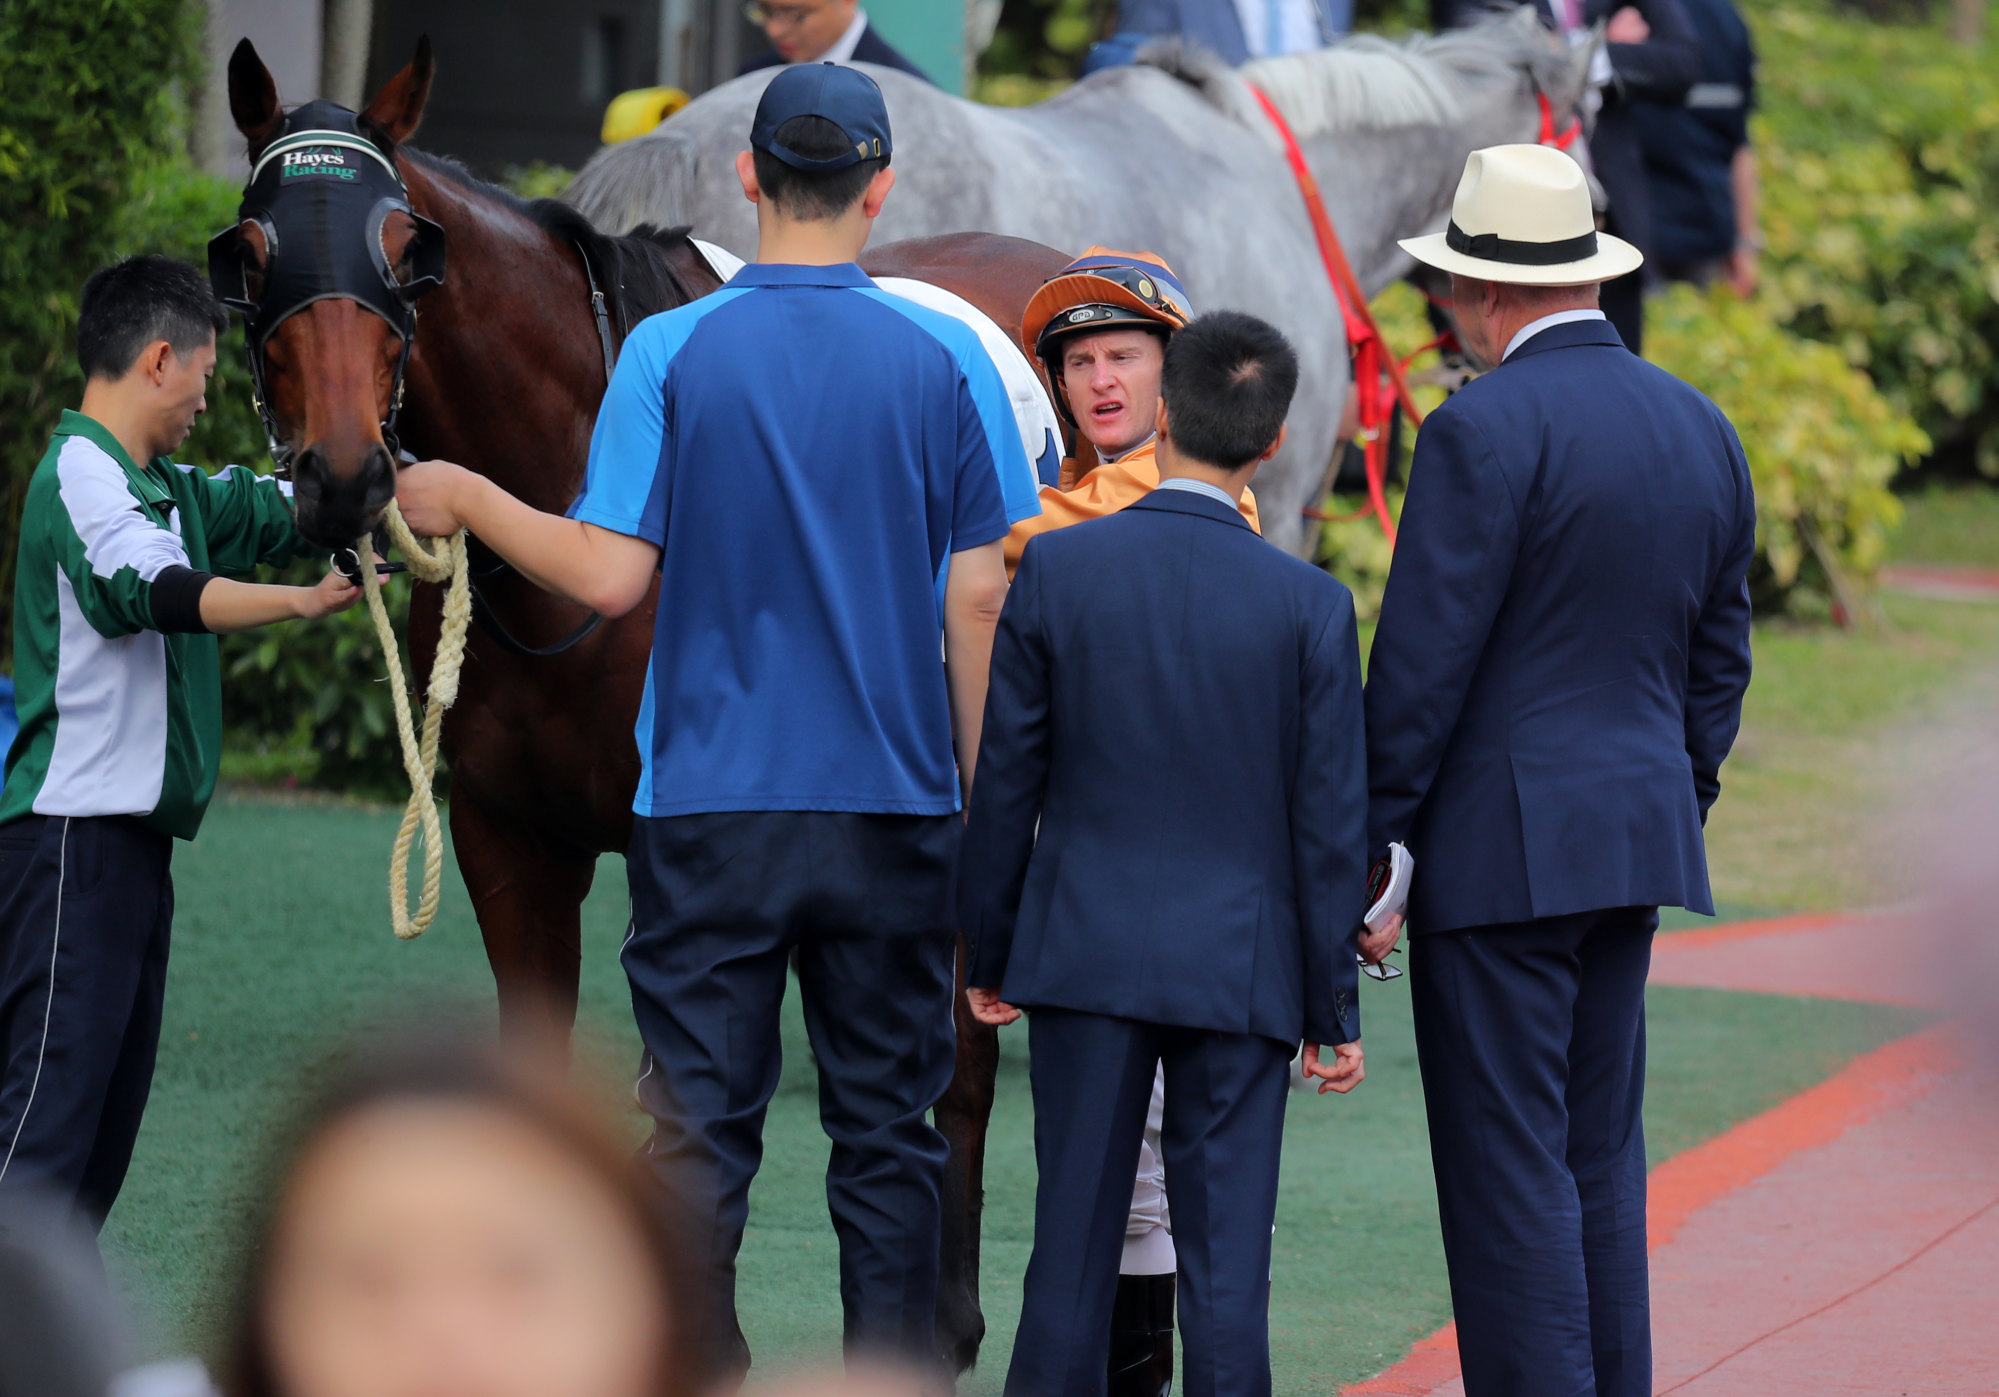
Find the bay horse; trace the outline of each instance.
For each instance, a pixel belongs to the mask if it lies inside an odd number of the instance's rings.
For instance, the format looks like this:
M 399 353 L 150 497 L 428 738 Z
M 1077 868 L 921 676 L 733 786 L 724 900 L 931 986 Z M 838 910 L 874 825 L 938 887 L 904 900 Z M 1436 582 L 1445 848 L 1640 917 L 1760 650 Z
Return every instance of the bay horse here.
M 573 208 L 551 200 L 524 202 L 406 144 L 420 122 L 435 70 L 427 38 L 357 117 L 359 130 L 393 162 L 407 192 L 409 214 L 389 214 L 378 235 L 392 270 L 431 221 L 450 250 L 444 283 L 421 302 L 421 323 L 409 348 L 396 433 L 414 455 L 462 462 L 541 510 L 562 512 L 579 492 L 612 350 L 640 319 L 714 291 L 721 283 L 683 228 L 604 236 Z M 656 592 L 627 616 L 587 629 L 586 614 L 507 570 L 490 570 L 478 582 L 483 621 L 469 637 L 459 698 L 443 726 L 442 747 L 451 769 L 450 830 L 494 974 L 502 1032 L 566 1042 L 577 1010 L 581 910 L 599 855 L 626 850 L 640 765 L 633 734 L 653 632 Z M 349 546 L 377 521 L 388 496 L 380 484 L 402 343 L 385 317 L 339 297 L 313 301 L 278 324 L 265 346 L 265 402 L 275 443 L 292 459 L 302 530 L 330 548 Z M 995 1032 L 974 1023 L 957 995 L 958 1072 L 935 1118 L 949 1142 L 938 1329 L 941 1355 L 961 1372 L 974 1362 L 985 1327 L 977 1293 L 983 1154 L 998 1053 Z M 966 298 L 1015 336 L 1029 295 L 1070 256 L 1020 239 L 961 233 L 885 246 L 863 259 L 870 274 L 924 279 Z M 228 63 L 230 109 L 254 162 L 286 121 L 271 75 L 246 38 Z M 440 588 L 419 584 L 410 611 L 410 651 L 418 674 L 428 673 L 441 622 Z M 288 250 L 269 248 L 262 229 L 246 220 L 236 232 L 251 297 Z

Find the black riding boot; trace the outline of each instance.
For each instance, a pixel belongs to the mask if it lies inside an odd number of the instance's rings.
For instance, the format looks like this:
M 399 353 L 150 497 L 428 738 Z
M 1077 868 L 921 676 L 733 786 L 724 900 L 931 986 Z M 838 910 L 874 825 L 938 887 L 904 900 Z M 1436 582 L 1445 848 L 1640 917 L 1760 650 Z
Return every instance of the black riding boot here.
M 1113 1308 L 1108 1370 L 1108 1397 L 1169 1397 L 1173 1377 L 1175 1273 L 1159 1275 L 1120 1275 Z

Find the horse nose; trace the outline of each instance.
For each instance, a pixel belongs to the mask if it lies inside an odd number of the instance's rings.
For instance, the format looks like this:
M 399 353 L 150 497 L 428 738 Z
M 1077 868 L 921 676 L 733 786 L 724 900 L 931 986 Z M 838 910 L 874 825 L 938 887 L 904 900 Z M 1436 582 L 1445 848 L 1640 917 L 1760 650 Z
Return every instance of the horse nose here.
M 357 461 L 342 471 L 325 448 L 316 443 L 301 449 L 294 462 L 295 492 L 298 527 L 309 539 L 330 545 L 348 544 L 374 526 L 394 493 L 396 472 L 393 460 L 383 443 L 370 443 Z

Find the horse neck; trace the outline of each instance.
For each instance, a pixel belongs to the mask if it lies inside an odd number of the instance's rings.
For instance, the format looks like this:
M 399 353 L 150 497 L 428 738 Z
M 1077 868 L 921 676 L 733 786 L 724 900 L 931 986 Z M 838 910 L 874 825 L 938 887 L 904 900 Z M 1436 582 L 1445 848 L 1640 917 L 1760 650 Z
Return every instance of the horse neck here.
M 1412 126 L 1373 131 L 1316 134 L 1300 143 L 1324 192 L 1350 262 L 1367 295 L 1373 297 L 1409 269 L 1409 258 L 1397 247 L 1397 240 L 1437 229 L 1449 211 L 1469 152 L 1496 144 L 1534 141 L 1538 134 L 1538 111 L 1530 86 L 1523 82 L 1515 92 L 1505 92 L 1494 82 L 1463 93 L 1464 119 L 1449 126 Z
M 422 302 L 401 433 L 416 455 L 456 460 L 540 509 L 561 510 L 580 488 L 594 416 L 606 385 L 606 371 L 581 252 L 506 203 L 406 159 L 401 162 L 413 209 L 444 227 L 447 251 L 446 285 Z

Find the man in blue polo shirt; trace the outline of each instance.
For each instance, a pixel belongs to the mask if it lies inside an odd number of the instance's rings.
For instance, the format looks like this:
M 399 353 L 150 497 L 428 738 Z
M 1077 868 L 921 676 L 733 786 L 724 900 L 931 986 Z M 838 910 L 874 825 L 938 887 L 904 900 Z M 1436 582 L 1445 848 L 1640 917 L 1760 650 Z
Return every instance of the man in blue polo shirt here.
M 1006 389 L 969 326 L 878 290 L 855 263 L 893 182 L 887 113 L 874 82 L 853 68 L 801 64 L 769 83 L 737 171 L 759 214 L 759 257 L 712 296 L 646 321 L 627 340 L 596 424 L 585 491 L 569 518 L 540 514 L 458 466 L 425 462 L 403 472 L 397 497 L 413 528 L 436 535 L 464 525 L 539 583 L 609 616 L 630 610 L 659 570 L 659 604 L 637 735 L 643 764 L 628 862 L 633 914 L 623 957 L 646 1050 L 639 1094 L 657 1124 L 645 1157 L 690 1204 L 718 1313 L 693 1322 L 722 1370 L 748 1364 L 733 1310 L 735 1268 L 767 1105 L 780 1073 L 779 1011 L 794 951 L 831 1151 L 826 1192 L 838 1237 L 848 1347 L 932 1359 L 944 1142 L 926 1117 L 953 1075 L 954 883 L 961 797 L 979 741 L 992 636 L 1006 583 L 1000 543 L 1012 520 L 1037 508 Z

